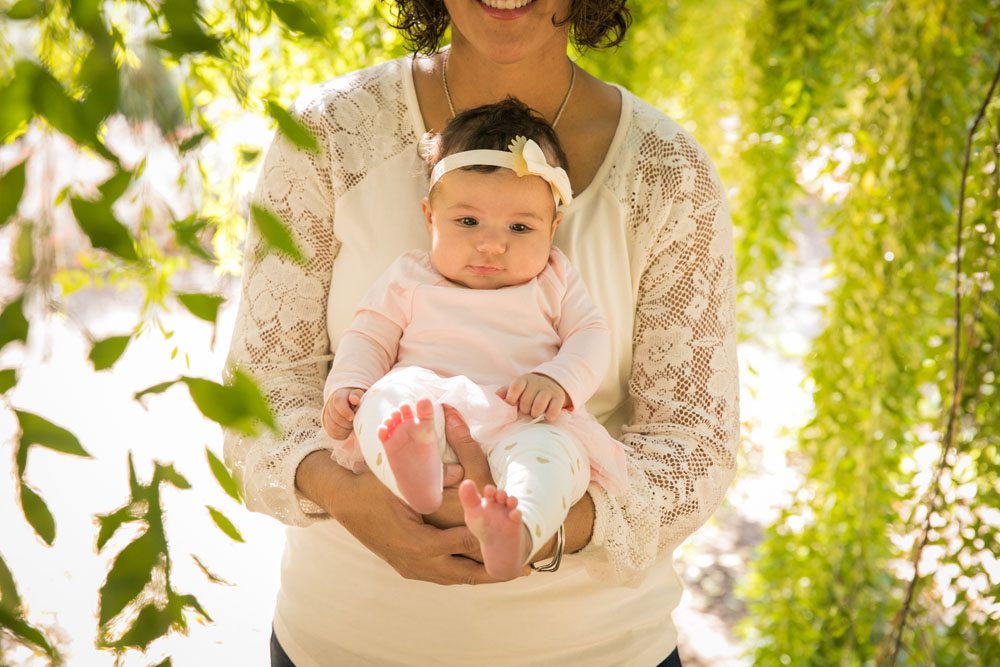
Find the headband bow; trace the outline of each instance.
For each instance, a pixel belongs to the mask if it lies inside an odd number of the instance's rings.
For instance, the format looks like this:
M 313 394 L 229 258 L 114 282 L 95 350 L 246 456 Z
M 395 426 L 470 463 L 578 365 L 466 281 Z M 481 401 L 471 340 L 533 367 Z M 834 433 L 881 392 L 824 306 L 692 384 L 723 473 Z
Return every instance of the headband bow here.
M 507 151 L 480 149 L 460 152 L 442 158 L 435 166 L 431 173 L 430 187 L 432 188 L 444 174 L 456 169 L 478 165 L 487 165 L 511 169 L 517 176 L 536 175 L 549 182 L 557 207 L 561 199 L 564 206 L 569 206 L 572 200 L 571 186 L 566 171 L 561 167 L 549 165 L 540 146 L 533 140 L 518 135 L 511 143 Z

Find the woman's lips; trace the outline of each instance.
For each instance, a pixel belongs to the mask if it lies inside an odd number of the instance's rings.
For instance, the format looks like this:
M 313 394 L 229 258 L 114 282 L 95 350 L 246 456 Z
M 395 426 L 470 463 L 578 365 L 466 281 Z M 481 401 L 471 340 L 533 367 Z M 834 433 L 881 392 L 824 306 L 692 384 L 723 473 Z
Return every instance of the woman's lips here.
M 479 4 L 488 15 L 494 18 L 505 20 L 509 20 L 517 18 L 527 13 L 531 8 L 535 0 L 530 0 L 522 5 L 523 0 L 479 0 Z

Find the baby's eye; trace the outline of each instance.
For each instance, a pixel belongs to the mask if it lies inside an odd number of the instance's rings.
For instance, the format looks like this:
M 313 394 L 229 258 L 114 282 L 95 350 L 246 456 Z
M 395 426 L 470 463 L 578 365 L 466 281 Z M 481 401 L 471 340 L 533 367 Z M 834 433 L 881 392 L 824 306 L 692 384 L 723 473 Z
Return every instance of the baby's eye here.
M 510 226 L 510 229 L 516 233 L 524 233 L 530 231 L 531 229 L 529 226 L 522 223 L 515 223 Z
M 468 227 L 477 226 L 478 222 L 475 218 L 471 217 L 460 217 L 457 221 L 460 225 Z

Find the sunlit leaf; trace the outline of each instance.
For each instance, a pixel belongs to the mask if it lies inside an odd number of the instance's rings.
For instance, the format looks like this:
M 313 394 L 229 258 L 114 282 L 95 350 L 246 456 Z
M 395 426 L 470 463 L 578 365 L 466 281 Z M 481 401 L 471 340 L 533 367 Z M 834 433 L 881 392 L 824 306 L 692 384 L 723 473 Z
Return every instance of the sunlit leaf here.
M 114 216 L 109 205 L 104 202 L 93 202 L 72 196 L 70 204 L 79 226 L 86 234 L 95 248 L 102 248 L 124 259 L 134 261 L 138 259 L 135 249 L 135 242 L 127 228 L 118 221 Z
M 254 204 L 251 208 L 251 219 L 268 245 L 291 258 L 294 262 L 304 263 L 304 258 L 284 224 L 273 214 L 264 208 Z
M 206 454 L 209 466 L 214 476 L 224 491 L 237 502 L 243 502 L 236 482 L 224 462 L 217 457 L 207 446 L 206 448 Z
M 0 177 L 0 229 L 13 217 L 16 212 L 24 190 L 25 184 L 26 161 L 22 161 Z
M 35 263 L 34 252 L 34 227 L 31 223 L 23 222 L 18 229 L 11 249 L 13 257 L 13 273 L 15 280 L 24 282 L 29 280 Z
M 276 420 L 266 400 L 250 376 L 237 369 L 233 375 L 231 384 L 219 385 L 209 381 L 196 378 L 183 378 L 191 390 L 192 397 L 202 413 L 217 422 L 251 433 L 256 431 L 256 421 L 261 422 L 274 432 L 279 432 Z M 211 412 L 228 420 L 214 419 Z M 218 413 L 212 404 L 215 400 L 218 405 Z
M 193 314 L 197 317 L 204 320 L 215 324 L 218 316 L 218 311 L 220 307 L 225 301 L 224 297 L 216 295 L 193 293 L 179 293 L 175 295 L 181 303 Z
M 1 555 L 0 558 L 0 608 L 16 613 L 21 606 L 21 600 L 12 574 Z
M 73 20 L 78 26 L 94 36 L 102 36 L 107 34 L 101 19 L 101 4 L 100 0 L 72 0 L 70 3 L 70 15 Z
M 118 108 L 119 94 L 119 74 L 110 40 L 105 38 L 98 42 L 84 60 L 79 75 L 82 82 L 88 87 L 89 91 L 82 103 L 84 112 L 88 115 L 89 122 L 97 127 Z
M 199 132 L 183 140 L 178 146 L 178 151 L 183 154 L 198 146 L 207 136 L 207 132 Z
M 189 53 L 205 52 L 216 57 L 221 54 L 220 47 L 221 42 L 219 38 L 206 35 L 202 26 L 200 9 L 197 0 L 164 0 L 160 5 L 160 11 L 165 17 L 170 27 L 170 31 L 164 39 L 155 40 L 151 43 L 179 58 Z
M 38 0 L 19 0 L 4 12 L 8 18 L 18 20 L 23 20 L 35 17 L 45 6 Z
M 19 410 L 14 410 L 22 431 L 20 442 L 21 446 L 25 448 L 32 445 L 39 445 L 66 454 L 90 458 L 90 454 L 85 451 L 76 436 L 64 428 L 58 426 L 35 414 Z
M 55 648 L 48 642 L 43 634 L 36 628 L 28 624 L 23 618 L 4 606 L 0 604 L 0 627 L 27 643 L 38 647 L 54 660 L 59 655 Z
M 321 37 L 324 33 L 322 28 L 311 14 L 307 6 L 298 3 L 279 0 L 269 0 L 268 4 L 281 21 L 290 29 L 312 37 Z
M 193 215 L 183 220 L 171 222 L 171 227 L 174 231 L 175 239 L 178 245 L 187 249 L 194 255 L 206 261 L 214 261 L 214 255 L 208 250 L 203 247 L 199 241 L 199 236 L 207 229 L 211 222 L 209 219 Z
M 151 602 L 141 608 L 139 613 L 126 632 L 117 640 L 109 643 L 109 645 L 118 648 L 136 648 L 144 651 L 152 641 L 167 634 L 173 625 L 179 624 L 181 619 L 178 619 L 169 607 L 158 609 L 155 603 Z
M 240 159 L 244 162 L 248 164 L 252 163 L 260 157 L 261 151 L 258 149 L 253 147 L 241 146 L 240 151 Z
M 206 506 L 215 524 L 229 537 L 234 541 L 241 542 L 245 541 L 233 523 L 224 515 L 218 510 L 210 506 Z
M 165 391 L 180 380 L 174 380 L 157 384 L 140 391 L 134 395 L 134 399 L 141 401 L 142 398 L 149 394 L 157 394 Z
M 151 579 L 153 569 L 159 564 L 160 555 L 154 535 L 148 530 L 122 550 L 115 559 L 106 579 L 100 590 L 100 605 L 99 624 L 103 626 L 114 617 L 145 588 Z
M 203 415 L 225 427 L 232 428 L 254 436 L 258 431 L 258 426 L 262 423 L 273 431 L 277 432 L 277 425 L 274 416 L 253 380 L 244 373 L 237 371 L 234 375 L 232 384 L 224 385 L 208 380 L 183 376 L 179 379 L 158 384 L 136 393 L 134 398 L 140 400 L 148 394 L 160 393 L 179 382 L 187 384 L 193 401 Z
M 135 175 L 133 172 L 119 168 L 115 173 L 98 187 L 102 200 L 105 204 L 109 204 L 120 198 L 127 188 Z
M 197 612 L 209 622 L 214 622 L 212 618 L 202 606 L 195 596 L 189 594 L 187 595 L 181 595 L 172 599 L 172 603 L 175 601 L 180 604 L 181 608 L 191 608 Z
M 233 586 L 234 584 L 211 571 L 204 562 L 195 555 L 191 553 L 191 557 L 199 568 L 210 582 L 217 584 L 228 586 Z
M 276 121 L 281 133 L 296 146 L 312 153 L 317 153 L 319 149 L 318 141 L 310 130 L 280 105 L 271 100 L 266 100 L 266 108 L 268 115 Z
M 150 43 L 179 58 L 192 53 L 204 52 L 214 56 L 220 55 L 220 39 L 206 35 L 200 20 L 201 16 L 197 0 L 164 0 L 160 5 L 160 11 L 167 20 L 171 30 L 163 38 L 154 40 Z
M 191 489 L 191 484 L 179 473 L 178 473 L 172 464 L 165 465 L 158 462 L 155 467 L 154 476 L 154 484 L 162 480 L 170 483 L 180 489 Z
M 111 538 L 123 524 L 138 520 L 141 516 L 136 516 L 136 508 L 131 502 L 129 504 L 109 514 L 96 516 L 100 526 L 96 544 L 99 553 Z
M 6 142 L 8 138 L 24 129 L 33 116 L 33 111 L 31 98 L 37 67 L 29 61 L 21 60 L 15 64 L 13 76 L 4 86 L 0 87 L 0 100 L 4 100 L 0 107 L 0 143 Z
M 99 371 L 111 368 L 124 352 L 130 340 L 131 336 L 114 336 L 98 341 L 94 344 L 88 358 L 92 363 L 96 371 Z
M 37 535 L 49 545 L 53 543 L 56 531 L 54 518 L 43 499 L 22 481 L 20 498 L 22 509 L 27 520 L 34 529 Z
M 65 134 L 79 144 L 97 148 L 100 144 L 96 134 L 96 124 L 88 121 L 88 117 L 80 103 L 69 96 L 60 82 L 47 70 L 38 65 L 34 65 L 33 86 L 31 99 L 35 112 L 42 116 L 57 130 Z
M 149 488 L 144 486 L 139 481 L 135 469 L 132 451 L 130 450 L 127 456 L 129 484 L 130 491 L 133 502 L 146 498 L 148 494 Z
M 184 56 L 203 52 L 215 56 L 220 56 L 221 41 L 216 37 L 206 35 L 202 30 L 198 29 L 187 32 L 172 31 L 165 37 L 150 41 L 151 45 L 168 52 L 176 58 L 180 58 Z
M 17 381 L 17 369 L 9 368 L 0 370 L 0 394 L 4 394 L 16 385 Z
M 27 337 L 28 329 L 28 323 L 23 313 L 23 306 L 24 298 L 23 295 L 6 305 L 0 315 L 0 349 L 2 349 L 9 343 L 15 341 L 25 342 Z

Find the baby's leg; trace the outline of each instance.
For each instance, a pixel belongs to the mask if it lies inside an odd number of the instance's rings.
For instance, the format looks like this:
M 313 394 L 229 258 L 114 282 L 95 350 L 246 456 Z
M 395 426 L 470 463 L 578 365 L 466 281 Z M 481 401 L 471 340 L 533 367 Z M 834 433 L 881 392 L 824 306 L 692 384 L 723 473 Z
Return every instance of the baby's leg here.
M 459 490 L 468 526 L 480 543 L 487 571 L 499 580 L 513 578 L 533 554 L 553 535 L 564 520 L 569 508 L 585 492 L 589 479 L 589 464 L 581 454 L 582 449 L 572 436 L 561 429 L 545 424 L 517 425 L 506 434 L 489 454 L 490 467 L 501 491 L 491 492 L 488 486 L 481 499 L 465 482 Z
M 412 406 L 406 402 L 387 417 L 377 431 L 378 438 L 382 443 L 387 460 L 402 498 L 418 513 L 425 514 L 435 511 L 442 502 L 442 461 L 438 449 L 438 442 L 434 419 L 434 406 L 429 399 L 420 399 Z
M 426 401 L 422 383 L 423 375 L 431 372 L 418 368 L 410 368 L 392 372 L 374 385 L 365 394 L 354 419 L 354 429 L 358 444 L 369 468 L 392 492 L 421 513 L 432 511 L 440 504 L 442 455 L 449 453 L 444 436 L 444 424 L 441 406 L 435 402 Z M 424 411 L 422 398 L 430 409 L 429 413 Z

